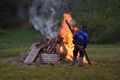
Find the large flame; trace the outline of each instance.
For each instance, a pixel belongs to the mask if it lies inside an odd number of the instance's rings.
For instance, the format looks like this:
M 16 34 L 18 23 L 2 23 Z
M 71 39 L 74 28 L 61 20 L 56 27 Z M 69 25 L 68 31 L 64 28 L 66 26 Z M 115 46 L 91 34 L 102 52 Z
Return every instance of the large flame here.
M 71 24 L 72 18 L 71 14 L 69 13 L 65 13 L 63 14 L 63 18 L 61 30 L 60 33 L 62 38 L 63 36 L 63 41 L 67 51 L 66 58 L 67 59 L 71 61 L 72 61 L 73 53 L 74 48 L 74 44 L 72 43 L 73 39 L 73 35 L 68 26 L 66 23 L 66 19 L 70 25 Z M 77 31 L 78 28 L 76 27 L 73 28 L 73 26 L 70 27 L 75 31 Z M 85 58 L 84 56 L 83 61 L 84 63 L 88 63 L 86 59 Z
M 70 30 L 67 24 L 66 25 L 66 20 L 67 20 L 69 24 L 72 19 L 72 16 L 68 13 L 64 13 L 63 15 L 63 19 L 62 23 L 61 32 L 60 33 L 63 38 L 63 41 L 67 51 L 66 58 L 66 59 L 71 60 L 72 60 L 73 54 L 73 52 L 74 46 L 72 42 L 73 38 L 73 35 Z

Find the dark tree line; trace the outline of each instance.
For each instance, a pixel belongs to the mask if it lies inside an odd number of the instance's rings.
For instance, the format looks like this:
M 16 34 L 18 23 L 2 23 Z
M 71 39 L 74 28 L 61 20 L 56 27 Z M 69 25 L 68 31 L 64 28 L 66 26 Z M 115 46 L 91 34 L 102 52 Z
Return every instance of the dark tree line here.
M 88 25 L 88 32 L 90 36 L 91 40 L 91 42 L 96 43 L 116 43 L 120 42 L 120 27 L 119 29 L 120 25 L 120 0 L 73 0 L 74 5 L 74 9 L 73 14 L 74 16 L 77 20 L 77 22 L 79 25 L 86 24 Z
M 120 42 L 120 27 L 120 0 L 70 0 L 72 7 L 72 14 L 76 20 L 78 25 L 80 26 L 84 24 L 87 24 L 88 26 L 88 32 L 90 36 L 90 42 L 95 43 L 116 43 Z M 1 0 L 0 3 L 0 28 L 4 28 L 14 26 L 18 27 L 20 24 L 24 24 L 28 22 L 29 22 L 29 6 L 31 5 L 31 1 L 33 0 Z
M 17 5 L 15 0 L 1 0 L 0 3 L 0 26 L 3 27 L 1 26 L 6 26 L 8 22 L 9 23 L 13 18 L 14 17 L 15 17 L 17 13 Z
M 28 10 L 30 3 L 31 0 L 1 0 L 0 3 L 0 27 L 5 28 L 6 27 L 10 27 L 16 24 L 18 24 L 19 25 L 21 21 L 22 23 L 24 21 L 25 23 L 25 19 L 27 22 L 28 16 Z

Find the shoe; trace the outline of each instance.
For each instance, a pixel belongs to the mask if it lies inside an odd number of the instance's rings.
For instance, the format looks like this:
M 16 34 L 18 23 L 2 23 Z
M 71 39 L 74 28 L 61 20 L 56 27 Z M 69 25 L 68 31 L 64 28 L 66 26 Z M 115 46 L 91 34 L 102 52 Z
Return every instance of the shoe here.
M 78 58 L 74 57 L 73 58 L 72 65 L 75 65 L 76 63 L 76 59 Z
M 83 57 L 79 57 L 79 61 L 78 62 L 79 66 L 84 66 L 83 63 Z
M 72 63 L 73 67 L 75 64 L 76 63 Z
M 80 64 L 79 67 L 84 67 L 84 65 L 82 64 Z

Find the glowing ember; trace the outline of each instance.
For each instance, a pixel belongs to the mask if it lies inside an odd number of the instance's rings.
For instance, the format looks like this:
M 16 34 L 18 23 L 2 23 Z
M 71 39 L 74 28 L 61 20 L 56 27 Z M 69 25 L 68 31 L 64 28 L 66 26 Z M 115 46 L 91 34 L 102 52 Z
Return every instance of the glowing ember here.
M 62 45 L 60 48 L 60 52 L 63 53 L 64 51 Z
M 62 38 L 63 36 L 63 41 L 67 51 L 66 59 L 70 60 L 71 62 L 72 60 L 74 47 L 74 44 L 72 43 L 73 39 L 73 35 L 68 26 L 66 23 L 66 19 L 70 25 L 72 24 L 71 21 L 72 21 L 72 17 L 70 13 L 65 13 L 63 14 L 63 18 L 61 30 L 60 33 Z M 74 29 L 71 25 L 71 27 L 74 31 L 75 33 L 78 29 L 78 27 L 74 27 Z M 88 63 L 86 59 L 85 58 L 84 56 L 83 61 L 84 63 Z M 61 51 L 61 48 L 60 49 Z

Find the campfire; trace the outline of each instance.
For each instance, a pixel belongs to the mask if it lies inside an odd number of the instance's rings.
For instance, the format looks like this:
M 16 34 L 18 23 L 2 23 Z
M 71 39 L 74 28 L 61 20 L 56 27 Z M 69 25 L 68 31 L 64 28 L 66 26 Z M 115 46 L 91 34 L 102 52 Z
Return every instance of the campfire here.
M 30 64 L 35 62 L 40 63 L 59 63 L 63 61 L 67 61 L 71 62 L 72 61 L 73 53 L 74 46 L 72 42 L 73 38 L 73 34 L 76 31 L 77 31 L 77 27 L 72 26 L 72 19 L 73 21 L 71 14 L 69 13 L 64 13 L 63 16 L 63 20 L 61 24 L 61 27 L 59 35 L 55 38 L 50 39 L 46 38 L 43 38 L 40 42 L 33 44 L 29 50 L 28 49 L 27 55 L 24 61 L 25 64 Z M 84 63 L 88 63 L 86 59 L 85 58 L 84 56 Z M 72 34 L 71 30 L 71 28 L 73 32 Z

